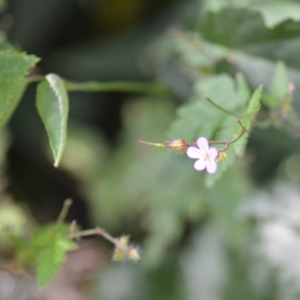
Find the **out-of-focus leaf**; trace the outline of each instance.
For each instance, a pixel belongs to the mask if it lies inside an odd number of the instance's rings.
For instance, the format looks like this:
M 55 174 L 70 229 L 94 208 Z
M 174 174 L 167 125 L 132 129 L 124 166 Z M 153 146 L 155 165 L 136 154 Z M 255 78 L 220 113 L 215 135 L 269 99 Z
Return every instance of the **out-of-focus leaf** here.
M 38 111 L 45 126 L 54 158 L 54 166 L 58 167 L 65 145 L 67 130 L 68 112 L 69 110 L 68 95 L 65 88 L 64 83 L 58 75 L 54 74 L 47 75 L 45 80 L 40 83 L 37 88 L 37 95 L 36 104 Z
M 292 19 L 296 21 L 300 21 L 300 3 L 295 1 L 274 0 L 264 1 L 257 1 L 255 2 L 250 0 L 249 3 L 250 7 L 260 11 L 263 14 L 265 22 L 267 26 L 272 27 L 277 24 L 287 19 Z
M 285 99 L 287 95 L 288 81 L 286 68 L 284 63 L 280 62 L 279 61 L 276 65 L 275 71 L 269 91 L 269 93 L 263 97 L 264 102 L 267 106 L 271 108 L 275 108 L 279 106 Z
M 255 118 L 255 116 L 258 112 L 260 108 L 260 102 L 262 90 L 262 86 L 260 86 L 253 92 L 252 96 L 249 101 L 246 115 L 241 118 L 240 121 L 242 125 L 246 131 L 242 137 L 237 141 L 233 144 L 234 150 L 236 154 L 236 155 L 241 156 L 245 152 L 245 148 L 248 140 L 248 134 L 251 129 L 251 127 Z M 240 125 L 235 136 L 236 138 L 240 135 L 242 130 L 243 130 Z
M 242 103 L 246 105 L 248 102 L 250 98 L 251 94 L 251 92 L 247 82 L 243 74 L 242 73 L 238 73 L 236 77 L 237 86 L 237 90 L 239 95 L 239 98 Z
M 272 80 L 272 84 L 270 90 L 270 94 L 279 99 L 283 99 L 286 95 L 287 92 L 288 82 L 287 74 L 285 64 L 281 62 L 278 62 L 276 65 L 275 73 Z
M 224 244 L 224 240 L 218 231 L 211 225 L 205 225 L 192 236 L 191 244 L 185 248 L 181 257 L 181 268 L 183 272 L 185 284 L 189 295 L 191 295 L 191 299 L 222 299 L 225 287 L 227 283 L 227 279 L 230 275 L 228 265 L 227 250 Z
M 255 90 L 252 96 L 249 101 L 247 109 L 247 114 L 252 115 L 256 114 L 258 111 L 260 107 L 260 102 L 262 90 L 262 85 Z M 247 127 L 248 130 L 251 127 Z
M 300 194 L 299 185 L 277 180 L 270 185 L 257 191 L 241 205 L 239 212 L 239 216 L 252 222 L 254 226 L 255 238 L 251 240 L 249 250 L 251 254 L 249 258 L 249 267 L 252 280 L 256 287 L 261 292 L 266 292 L 265 285 L 270 283 L 270 278 L 276 281 L 280 294 L 285 298 L 297 299 L 300 293 L 300 287 L 299 282 L 300 278 L 298 266 L 300 262 L 299 256 L 294 255 L 298 250 L 300 242 L 299 234 L 300 222 Z
M 262 13 L 266 24 L 268 27 L 272 27 L 277 24 L 287 19 L 300 20 L 300 3 L 295 1 L 275 0 L 254 1 L 252 0 L 203 0 L 202 3 L 202 9 L 209 11 L 217 11 L 229 5 L 234 6 L 251 8 L 257 10 Z
M 206 14 L 199 23 L 198 28 L 204 39 L 212 43 L 221 45 L 232 50 L 238 50 L 255 56 L 262 57 L 272 61 L 283 60 L 288 65 L 294 68 L 300 69 L 300 63 L 298 57 L 300 42 L 300 21 L 286 20 L 272 28 L 267 28 L 262 17 L 261 13 L 250 9 L 242 8 L 227 7 L 218 12 L 210 12 Z
M 25 53 L 20 53 L 7 50 L 2 50 L 4 51 L 0 51 L 0 92 L 0 128 L 1 130 L 13 113 L 20 100 L 25 87 L 26 87 L 26 77 L 28 70 L 34 66 L 39 60 L 37 57 L 33 56 L 26 55 Z

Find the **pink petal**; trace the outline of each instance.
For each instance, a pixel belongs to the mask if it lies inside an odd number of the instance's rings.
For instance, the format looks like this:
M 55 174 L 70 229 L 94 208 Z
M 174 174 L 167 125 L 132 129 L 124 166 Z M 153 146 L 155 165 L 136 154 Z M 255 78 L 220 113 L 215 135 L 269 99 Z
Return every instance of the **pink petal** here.
M 216 172 L 217 168 L 217 163 L 213 160 L 209 160 L 206 162 L 207 172 L 212 174 Z
M 209 150 L 208 155 L 209 153 L 209 157 L 211 160 L 215 160 L 218 156 L 218 154 L 219 154 L 217 149 L 213 147 L 212 146 Z
M 201 171 L 205 169 L 207 165 L 207 161 L 205 161 L 200 159 L 196 161 L 194 165 L 194 168 L 199 171 Z
M 189 147 L 187 150 L 187 156 L 194 159 L 199 159 L 201 156 L 201 152 L 198 148 L 191 146 L 193 147 Z
M 200 137 L 199 139 L 198 137 L 197 143 L 198 147 L 206 153 L 208 153 L 209 149 L 209 144 L 208 140 L 204 137 Z

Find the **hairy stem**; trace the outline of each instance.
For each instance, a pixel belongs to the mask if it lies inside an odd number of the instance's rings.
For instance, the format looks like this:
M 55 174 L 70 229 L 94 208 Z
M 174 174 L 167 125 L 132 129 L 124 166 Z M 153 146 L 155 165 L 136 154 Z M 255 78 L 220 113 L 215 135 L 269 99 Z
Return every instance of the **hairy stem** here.
M 64 222 L 67 215 L 69 211 L 70 207 L 72 204 L 72 200 L 70 199 L 66 199 L 64 202 L 62 209 L 58 218 L 56 222 L 57 225 L 59 225 L 63 223 Z

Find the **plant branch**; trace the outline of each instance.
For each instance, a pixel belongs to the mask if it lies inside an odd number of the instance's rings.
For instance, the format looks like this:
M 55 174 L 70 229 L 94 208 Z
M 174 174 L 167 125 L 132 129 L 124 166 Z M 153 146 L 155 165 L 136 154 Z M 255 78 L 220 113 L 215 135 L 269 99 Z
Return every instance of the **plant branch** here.
M 78 239 L 82 237 L 94 235 L 99 235 L 103 237 L 107 240 L 114 244 L 115 246 L 125 252 L 129 251 L 128 250 L 128 247 L 120 242 L 119 239 L 113 237 L 103 229 L 99 227 L 95 227 L 97 228 L 80 231 L 74 233 L 70 233 L 69 238 L 72 239 Z
M 98 82 L 94 81 L 78 83 L 73 82 L 69 81 L 65 81 L 66 89 L 70 92 L 78 91 L 89 92 L 119 92 L 138 93 L 142 93 L 165 94 L 169 94 L 170 92 L 166 87 L 158 83 L 131 82 Z
M 238 117 L 237 115 L 225 109 L 219 105 L 217 104 L 208 97 L 204 97 L 208 102 L 221 111 L 225 113 L 234 117 Z
M 57 225 L 59 225 L 63 223 L 69 211 L 70 207 L 72 204 L 72 200 L 70 199 L 66 199 L 64 202 L 62 209 L 58 218 L 56 222 Z

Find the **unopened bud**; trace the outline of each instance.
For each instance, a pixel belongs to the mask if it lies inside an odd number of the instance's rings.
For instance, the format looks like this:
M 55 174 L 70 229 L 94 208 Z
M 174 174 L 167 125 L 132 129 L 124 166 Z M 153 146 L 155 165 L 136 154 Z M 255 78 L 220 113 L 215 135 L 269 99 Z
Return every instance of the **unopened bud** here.
M 183 152 L 186 150 L 187 146 L 185 140 L 180 139 L 169 142 L 163 143 L 157 143 L 147 142 L 142 140 L 138 140 L 139 143 L 141 143 L 157 147 L 166 148 L 171 149 L 178 152 Z
M 175 140 L 171 142 L 166 142 L 165 144 L 166 148 L 168 148 L 178 152 L 184 152 L 186 150 L 187 146 L 186 142 L 184 141 L 186 140 L 180 139 L 179 140 Z
M 112 258 L 112 261 L 121 261 L 125 259 L 126 259 L 126 253 L 122 250 L 118 248 L 115 248 Z
M 128 250 L 128 258 L 131 260 L 136 262 L 136 261 L 140 260 L 140 256 L 138 250 L 136 248 L 132 247 L 131 246 Z
M 119 238 L 118 239 L 119 241 L 122 245 L 127 246 L 128 246 L 130 237 L 130 235 L 123 235 Z
M 128 235 L 124 235 L 116 239 L 118 241 L 115 243 L 115 247 L 112 259 L 113 261 L 117 261 L 130 260 L 136 262 L 141 259 L 138 251 L 138 247 L 136 247 L 131 244 L 129 246 L 129 240 L 130 236 Z

